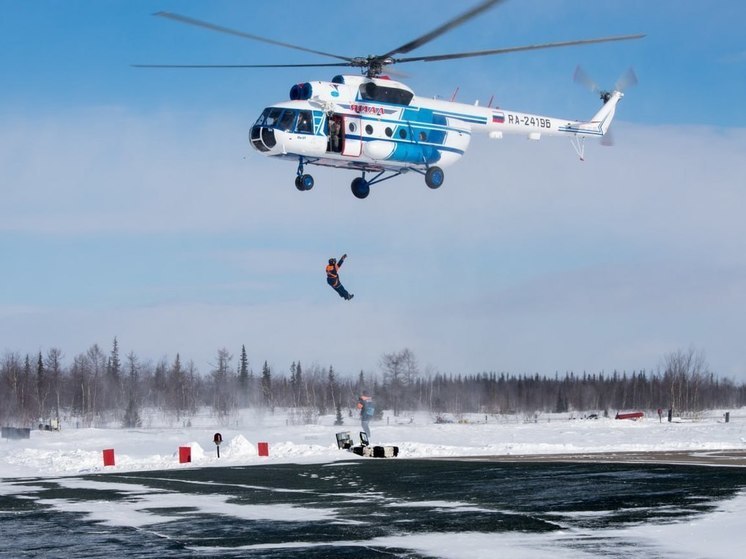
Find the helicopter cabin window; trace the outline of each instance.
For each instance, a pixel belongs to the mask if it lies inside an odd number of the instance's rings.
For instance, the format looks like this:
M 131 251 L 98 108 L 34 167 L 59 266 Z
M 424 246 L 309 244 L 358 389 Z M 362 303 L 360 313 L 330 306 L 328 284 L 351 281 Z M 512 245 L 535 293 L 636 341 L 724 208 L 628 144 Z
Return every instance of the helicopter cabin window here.
M 406 139 L 407 137 L 407 130 L 403 128 L 402 127 L 399 131 L 399 135 L 401 139 Z
M 365 130 L 368 135 L 372 135 L 373 133 L 373 129 L 372 125 L 368 124 L 367 126 L 366 124 Z
M 368 82 L 361 85 L 359 89 L 360 98 L 366 101 L 370 101 L 381 102 L 400 105 L 409 105 L 413 97 L 413 93 L 406 90 L 382 86 L 378 85 L 373 82 Z
M 277 123 L 276 127 L 280 129 L 285 131 L 289 131 L 293 128 L 297 112 L 293 110 L 285 110 L 282 114 Z
M 422 141 L 426 141 L 427 137 L 427 133 L 424 131 L 420 131 L 419 134 L 419 140 Z
M 393 131 L 391 127 L 386 127 L 384 131 L 387 137 L 392 137 L 393 133 Z
M 299 113 L 296 127 L 296 131 L 300 133 L 313 133 L 312 124 L 312 119 L 310 111 L 299 111 Z

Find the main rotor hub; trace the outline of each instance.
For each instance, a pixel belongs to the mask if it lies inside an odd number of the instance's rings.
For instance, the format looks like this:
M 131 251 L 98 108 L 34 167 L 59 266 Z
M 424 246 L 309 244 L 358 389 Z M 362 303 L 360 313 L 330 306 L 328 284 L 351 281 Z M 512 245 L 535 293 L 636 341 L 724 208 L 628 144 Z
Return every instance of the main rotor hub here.
M 395 60 L 391 57 L 368 56 L 367 61 L 367 69 L 366 76 L 370 78 L 377 77 L 382 74 L 385 66 L 390 65 L 395 63 Z

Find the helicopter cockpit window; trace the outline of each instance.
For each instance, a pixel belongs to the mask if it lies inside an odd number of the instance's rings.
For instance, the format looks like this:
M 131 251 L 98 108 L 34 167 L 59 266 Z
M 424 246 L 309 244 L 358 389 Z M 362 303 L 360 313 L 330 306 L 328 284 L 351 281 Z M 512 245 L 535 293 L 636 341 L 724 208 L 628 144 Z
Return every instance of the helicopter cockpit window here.
M 299 111 L 299 114 L 296 127 L 296 131 L 300 133 L 313 133 L 312 122 L 312 117 L 310 111 Z
M 289 131 L 293 129 L 296 116 L 297 112 L 293 110 L 285 110 L 280 117 L 277 123 L 276 128 L 282 130 Z
M 256 125 L 259 126 L 274 127 L 283 109 L 275 108 L 266 108 L 256 122 Z
M 361 85 L 359 89 L 360 98 L 366 101 L 372 101 L 403 105 L 409 105 L 413 97 L 413 93 L 406 90 L 382 86 L 378 85 L 373 82 L 368 82 Z

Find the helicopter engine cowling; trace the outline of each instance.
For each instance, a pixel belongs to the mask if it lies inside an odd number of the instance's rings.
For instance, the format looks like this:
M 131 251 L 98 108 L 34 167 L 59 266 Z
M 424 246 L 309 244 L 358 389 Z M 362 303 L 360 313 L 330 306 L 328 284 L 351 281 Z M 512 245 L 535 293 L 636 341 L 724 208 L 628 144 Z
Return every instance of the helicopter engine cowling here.
M 331 82 L 319 81 L 313 82 L 307 82 L 293 85 L 290 89 L 289 96 L 291 101 L 299 100 L 303 101 L 312 99 L 316 99 L 328 101 L 335 101 L 340 99 L 340 86 Z
M 307 82 L 305 83 L 295 84 L 291 87 L 289 95 L 290 99 L 294 101 L 299 100 L 307 100 L 311 97 L 312 93 L 312 85 Z

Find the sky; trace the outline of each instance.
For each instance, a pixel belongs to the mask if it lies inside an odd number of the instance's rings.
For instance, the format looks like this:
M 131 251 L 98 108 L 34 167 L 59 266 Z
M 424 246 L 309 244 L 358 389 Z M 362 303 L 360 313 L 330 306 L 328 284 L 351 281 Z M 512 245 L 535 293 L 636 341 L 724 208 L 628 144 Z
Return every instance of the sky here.
M 182 358 L 208 373 L 225 347 L 237 358 L 243 344 L 254 371 L 264 362 L 283 372 L 295 361 L 334 367 L 338 374 L 377 373 L 382 355 L 410 348 L 424 374 L 495 371 L 515 374 L 658 370 L 669 353 L 692 348 L 703 354 L 712 373 L 745 382 L 746 228 L 740 208 L 746 206 L 746 113 L 739 101 L 746 96 L 746 42 L 742 30 L 746 6 L 740 1 L 508 1 L 415 51 L 423 55 L 635 33 L 648 34 L 638 41 L 397 67 L 417 94 L 481 102 L 521 111 L 565 118 L 588 118 L 598 109 L 598 98 L 571 80 L 577 65 L 606 87 L 632 66 L 640 81 L 619 104 L 611 149 L 589 141 L 583 163 L 565 139 L 475 138 L 462 160 L 445 170 L 445 185 L 431 192 L 417 174 L 375 185 L 366 201 L 351 196 L 349 171 L 313 169 L 316 187 L 302 194 L 294 188 L 295 165 L 265 159 L 247 144 L 248 130 L 264 107 L 286 99 L 292 83 L 333 77 L 329 68 L 254 70 L 161 70 L 134 68 L 132 64 L 329 62 L 308 54 L 188 26 L 150 15 L 161 9 L 319 50 L 353 57 L 389 51 L 433 29 L 471 4 L 436 0 L 420 4 L 384 0 L 366 8 L 332 0 L 316 11 L 303 2 L 91 1 L 0 2 L 0 352 L 34 353 L 60 347 L 67 363 L 95 343 L 107 350 L 116 336 L 121 350 L 149 360 Z M 326 285 L 323 269 L 328 257 L 349 254 L 340 276 L 355 300 L 344 302 Z

